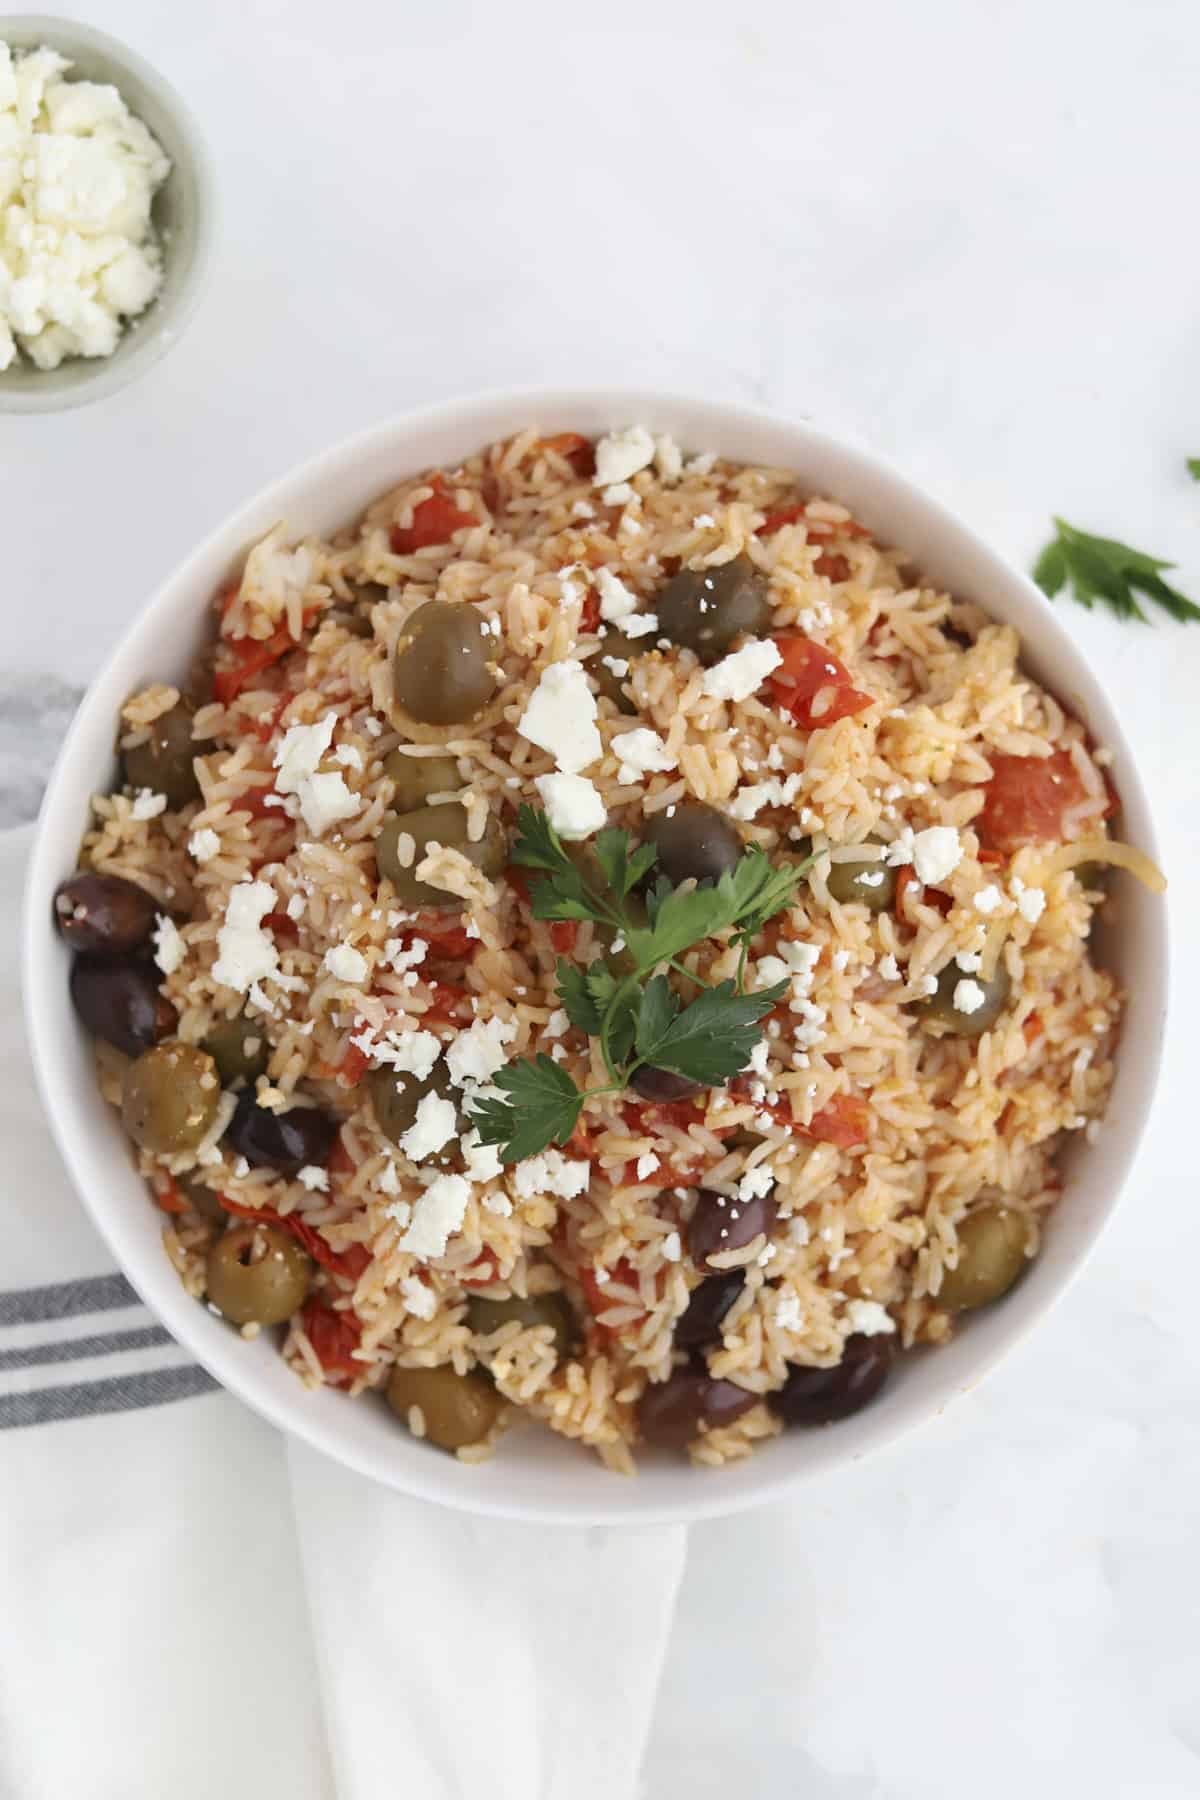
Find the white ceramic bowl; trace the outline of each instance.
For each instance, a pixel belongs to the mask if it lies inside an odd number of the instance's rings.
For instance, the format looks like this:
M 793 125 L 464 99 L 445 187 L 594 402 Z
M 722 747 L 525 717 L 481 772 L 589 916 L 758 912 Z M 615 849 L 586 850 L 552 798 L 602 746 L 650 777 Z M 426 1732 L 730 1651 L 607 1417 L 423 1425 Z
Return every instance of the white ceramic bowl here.
M 45 15 L 0 16 L 0 38 L 16 52 L 50 47 L 73 63 L 64 79 L 83 79 L 115 85 L 131 110 L 150 129 L 171 161 L 171 171 L 153 199 L 152 217 L 164 245 L 164 281 L 159 293 L 146 311 L 127 324 L 112 355 L 102 358 L 71 358 L 52 370 L 40 370 L 20 356 L 0 376 L 0 413 L 45 412 L 82 406 L 115 392 L 143 374 L 178 341 L 202 298 L 215 240 L 217 207 L 215 183 L 204 142 L 194 118 L 176 91 L 139 55 L 107 34 L 85 25 Z
M 247 1344 L 185 1294 L 160 1245 L 161 1216 L 149 1202 L 115 1118 L 97 1093 L 88 1041 L 67 998 L 68 953 L 51 928 L 51 899 L 56 884 L 72 870 L 91 795 L 112 781 L 114 722 L 123 699 L 142 682 L 181 676 L 198 641 L 205 608 L 255 539 L 282 517 L 294 532 L 329 533 L 400 477 L 454 461 L 528 423 L 595 434 L 637 421 L 671 432 L 685 447 L 793 469 L 804 487 L 843 501 L 885 541 L 906 548 L 929 577 L 1019 628 L 1028 667 L 1112 749 L 1128 838 L 1155 853 L 1146 798 L 1114 710 L 1042 595 L 959 522 L 879 460 L 816 429 L 736 408 L 643 392 L 553 391 L 484 396 L 393 420 L 320 455 L 255 498 L 200 546 L 151 601 L 84 698 L 47 791 L 29 877 L 24 944 L 28 1025 L 44 1102 L 67 1166 L 91 1216 L 147 1305 L 221 1382 L 268 1418 L 356 1470 L 412 1494 L 465 1510 L 527 1520 L 599 1523 L 687 1520 L 734 1511 L 783 1494 L 900 1437 L 966 1391 L 1047 1311 L 1077 1272 L 1117 1200 L 1150 1106 L 1160 1058 L 1167 982 L 1166 907 L 1125 876 L 1116 885 L 1119 917 L 1104 951 L 1130 991 L 1117 1079 L 1098 1146 L 1073 1146 L 1066 1192 L 1037 1261 L 1006 1302 L 968 1321 L 949 1347 L 905 1359 L 880 1401 L 860 1415 L 822 1431 L 788 1433 L 725 1472 L 695 1472 L 682 1460 L 651 1457 L 635 1481 L 610 1475 L 580 1449 L 539 1430 L 514 1430 L 490 1465 L 469 1468 L 428 1448 L 398 1428 L 382 1404 L 352 1403 L 332 1390 L 310 1395 L 285 1367 L 272 1340 Z

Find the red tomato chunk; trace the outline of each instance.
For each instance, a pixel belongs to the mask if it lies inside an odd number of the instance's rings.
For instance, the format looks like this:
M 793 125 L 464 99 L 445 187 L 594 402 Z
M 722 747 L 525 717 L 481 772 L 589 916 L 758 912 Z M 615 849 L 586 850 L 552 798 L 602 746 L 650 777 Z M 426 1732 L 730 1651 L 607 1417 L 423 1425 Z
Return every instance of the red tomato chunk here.
M 769 677 L 774 698 L 802 729 L 812 730 L 829 726 L 842 719 L 857 714 L 873 703 L 873 697 L 855 687 L 848 671 L 838 658 L 824 647 L 807 638 L 779 636 L 774 641 L 784 662 Z
M 478 523 L 475 515 L 459 509 L 440 475 L 433 475 L 430 484 L 433 492 L 413 509 L 412 522 L 408 527 L 393 526 L 390 535 L 391 547 L 397 555 L 408 555 L 423 548 L 447 542 L 457 530 Z
M 1025 845 L 1061 841 L 1064 835 L 1064 816 L 1089 796 L 1070 754 L 1062 749 L 1045 758 L 997 754 L 992 756 L 993 777 L 984 786 L 985 806 L 974 822 L 981 844 L 989 851 L 1010 853 Z M 1102 818 L 1115 811 L 1115 798 L 1109 795 Z

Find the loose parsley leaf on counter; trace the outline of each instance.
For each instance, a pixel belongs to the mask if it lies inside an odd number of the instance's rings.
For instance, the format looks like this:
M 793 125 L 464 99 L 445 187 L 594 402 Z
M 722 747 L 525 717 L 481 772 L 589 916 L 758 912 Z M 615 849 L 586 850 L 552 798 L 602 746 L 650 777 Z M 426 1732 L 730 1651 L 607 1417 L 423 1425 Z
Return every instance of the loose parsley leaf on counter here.
M 1176 565 L 1150 556 L 1120 542 L 1085 533 L 1055 517 L 1056 537 L 1045 547 L 1034 566 L 1033 578 L 1051 600 L 1069 584 L 1072 597 L 1090 610 L 1098 600 L 1121 618 L 1147 619 L 1134 594 L 1153 601 L 1181 623 L 1200 619 L 1200 607 L 1162 579 L 1162 572 Z
M 1189 457 L 1186 461 L 1186 465 L 1190 474 L 1193 479 L 1200 481 L 1200 457 Z
M 783 986 L 745 994 L 741 990 L 747 947 L 769 919 L 789 905 L 809 863 L 776 866 L 757 845 L 716 881 L 677 889 L 662 875 L 646 897 L 645 908 L 629 898 L 651 872 L 657 856 L 653 845 L 634 846 L 627 832 L 609 827 L 597 835 L 589 854 L 573 860 L 544 813 L 523 804 L 512 860 L 539 873 L 529 892 L 535 918 L 588 920 L 624 940 L 619 961 L 600 956 L 585 969 L 559 958 L 557 995 L 573 1027 L 597 1041 L 610 1080 L 607 1086 L 581 1091 L 559 1064 L 545 1055 L 501 1069 L 494 1081 L 502 1096 L 478 1101 L 470 1115 L 484 1142 L 499 1145 L 504 1161 L 517 1161 L 572 1135 L 587 1095 L 622 1091 L 638 1068 L 649 1064 L 711 1086 L 744 1070 L 760 1034 L 756 1027 L 783 995 Z M 685 952 L 726 931 L 742 951 L 737 978 L 710 985 L 686 968 L 681 969 L 702 991 L 685 1007 L 665 973 Z

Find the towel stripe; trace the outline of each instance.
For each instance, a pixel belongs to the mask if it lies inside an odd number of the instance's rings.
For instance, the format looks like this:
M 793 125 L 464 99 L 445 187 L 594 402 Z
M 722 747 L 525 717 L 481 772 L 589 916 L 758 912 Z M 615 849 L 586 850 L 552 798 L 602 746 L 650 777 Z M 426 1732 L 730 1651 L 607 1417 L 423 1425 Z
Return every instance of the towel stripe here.
M 162 1326 L 153 1325 L 120 1332 L 106 1333 L 9 1350 L 0 1349 L 0 1370 L 28 1368 L 174 1343 L 169 1334 Z
M 0 1326 L 62 1319 L 79 1313 L 108 1310 L 140 1304 L 139 1297 L 123 1275 L 112 1274 L 46 1286 L 0 1293 Z
M 150 1407 L 212 1391 L 218 1384 L 197 1364 L 123 1377 L 113 1377 L 99 1381 L 60 1386 L 29 1393 L 0 1396 L 0 1430 Z

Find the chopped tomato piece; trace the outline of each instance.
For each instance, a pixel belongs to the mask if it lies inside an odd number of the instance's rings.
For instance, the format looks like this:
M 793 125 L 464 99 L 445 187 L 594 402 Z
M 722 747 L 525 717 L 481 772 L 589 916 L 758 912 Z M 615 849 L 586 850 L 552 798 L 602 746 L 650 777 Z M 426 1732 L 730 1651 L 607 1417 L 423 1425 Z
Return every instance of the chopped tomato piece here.
M 780 635 L 774 641 L 784 662 L 769 677 L 770 687 L 777 701 L 802 729 L 811 730 L 825 727 L 860 712 L 874 702 L 872 696 L 855 688 L 848 671 L 838 658 L 824 647 L 805 637 Z
M 370 1058 L 357 1043 L 349 1042 L 341 1058 L 336 1071 L 341 1084 L 347 1087 L 353 1087 L 358 1085 L 370 1064 Z
M 593 475 L 595 468 L 595 457 L 594 448 L 590 440 L 578 433 L 565 432 L 541 440 L 542 447 L 556 453 L 569 463 L 576 474 L 582 477 Z
M 238 799 L 235 810 L 250 812 L 251 816 L 260 819 L 274 816 L 286 821 L 287 815 L 279 803 L 279 798 L 273 782 L 264 786 L 251 789 Z M 277 804 L 268 805 L 268 797 Z
M 262 920 L 262 927 L 291 944 L 298 942 L 299 930 L 297 923 L 286 912 L 272 912 L 265 915 Z
M 490 1247 L 485 1246 L 476 1262 L 470 1266 L 469 1271 L 460 1275 L 459 1279 L 462 1286 L 470 1288 L 491 1286 L 496 1280 L 499 1272 L 500 1262 L 496 1252 Z
M 843 582 L 848 579 L 851 571 L 849 561 L 844 555 L 834 552 L 822 552 L 815 561 L 814 568 L 816 573 L 827 578 L 833 582 Z
M 1033 1012 L 1027 1018 L 1023 1027 L 1023 1034 L 1028 1047 L 1032 1047 L 1044 1033 L 1045 1026 L 1038 1012 Z
M 698 1107 L 694 1099 L 686 1098 L 680 1100 L 642 1103 L 630 1102 L 623 1107 L 623 1120 L 629 1130 L 640 1135 L 651 1132 L 658 1123 L 668 1123 L 685 1130 L 692 1124 L 704 1119 L 706 1100 Z
M 476 516 L 460 509 L 446 488 L 444 477 L 435 473 L 429 484 L 434 491 L 413 509 L 411 526 L 392 526 L 390 537 L 392 550 L 399 555 L 408 555 L 423 548 L 447 542 L 457 530 L 478 523 Z
M 356 1166 L 339 1130 L 339 1132 L 328 1160 L 327 1166 L 331 1174 L 352 1174 Z
M 808 1126 L 796 1128 L 801 1136 L 832 1144 L 841 1148 L 848 1148 L 865 1142 L 869 1126 L 870 1112 L 868 1103 L 862 1096 L 840 1093 L 833 1096 L 826 1106 L 814 1115 Z
M 608 1309 L 613 1303 L 609 1289 L 611 1283 L 619 1282 L 636 1288 L 638 1283 L 637 1272 L 627 1260 L 623 1258 L 606 1271 L 607 1281 L 599 1282 L 596 1269 L 588 1265 L 580 1265 L 578 1276 L 588 1304 L 593 1314 L 598 1314 Z M 604 1338 L 610 1340 L 620 1336 L 620 1328 L 606 1325 L 597 1318 L 594 1323 L 594 1330 Z
M 352 1245 L 344 1252 L 334 1251 L 320 1232 L 295 1214 L 283 1217 L 271 1209 L 248 1207 L 221 1193 L 218 1198 L 225 1209 L 236 1216 L 262 1223 L 272 1224 L 290 1232 L 320 1266 L 344 1277 L 357 1281 L 371 1261 L 370 1252 L 361 1244 Z
M 463 988 L 435 980 L 429 983 L 432 996 L 432 1004 L 424 1016 L 426 1021 L 449 1022 L 457 1016 L 467 995 Z
M 984 786 L 985 805 L 973 823 L 983 845 L 991 851 L 1011 852 L 1024 845 L 1060 841 L 1064 834 L 1064 815 L 1089 797 L 1069 752 L 1060 750 L 1045 758 L 992 754 L 993 776 Z M 1110 794 L 1102 818 L 1115 810 L 1115 799 Z
M 647 1186 L 657 1190 L 692 1184 L 695 1176 L 694 1166 L 683 1168 L 668 1162 L 660 1162 L 657 1168 L 644 1176 L 638 1174 L 638 1159 L 631 1159 L 624 1164 L 614 1185 L 627 1186 Z
M 549 932 L 552 946 L 559 955 L 568 955 L 574 951 L 578 933 L 578 922 L 574 920 L 557 920 L 550 923 Z
M 519 899 L 528 905 L 531 897 L 529 876 L 525 868 L 520 865 L 513 864 L 507 866 L 504 871 L 504 877 Z
M 155 1202 L 161 1210 L 172 1215 L 182 1214 L 190 1210 L 174 1181 L 170 1177 L 166 1177 L 164 1186 L 155 1190 Z
M 223 648 L 230 653 L 232 660 L 216 669 L 213 680 L 214 697 L 223 704 L 229 705 L 245 687 L 289 652 L 299 647 L 287 627 L 281 627 L 267 639 L 233 638 L 223 640 Z
M 600 620 L 600 605 L 598 595 L 594 589 L 589 589 L 582 605 L 580 619 L 580 631 L 584 634 L 591 634 L 597 630 Z
M 770 535 L 786 525 L 797 522 L 804 515 L 805 503 L 801 501 L 777 509 L 767 514 L 756 535 Z
M 280 697 L 277 703 L 267 711 L 266 715 L 249 723 L 248 730 L 262 742 L 267 742 L 272 736 L 277 728 L 283 713 L 294 697 L 290 692 L 285 692 Z
M 331 1385 L 348 1385 L 366 1370 L 366 1365 L 352 1354 L 359 1347 L 362 1325 L 353 1313 L 333 1309 L 315 1297 L 305 1303 L 301 1315 L 302 1326 L 325 1373 L 336 1378 Z
M 926 904 L 932 907 L 944 917 L 953 909 L 953 897 L 944 891 L 922 883 L 911 865 L 906 864 L 897 869 L 896 884 L 896 912 L 905 923 L 914 923 L 908 908 L 911 900 L 912 905 Z

